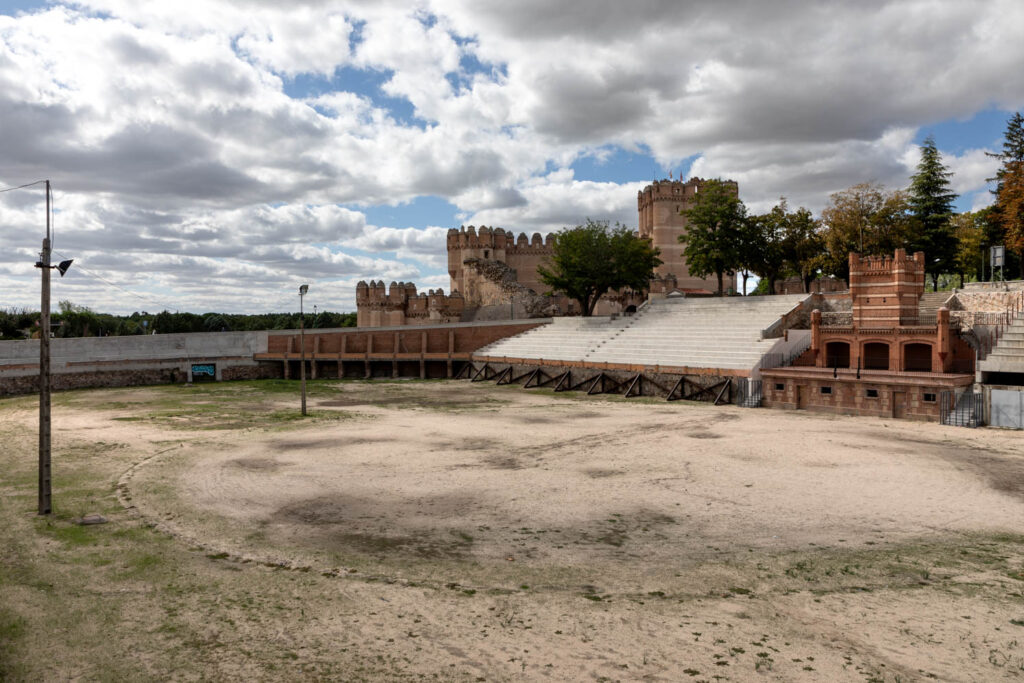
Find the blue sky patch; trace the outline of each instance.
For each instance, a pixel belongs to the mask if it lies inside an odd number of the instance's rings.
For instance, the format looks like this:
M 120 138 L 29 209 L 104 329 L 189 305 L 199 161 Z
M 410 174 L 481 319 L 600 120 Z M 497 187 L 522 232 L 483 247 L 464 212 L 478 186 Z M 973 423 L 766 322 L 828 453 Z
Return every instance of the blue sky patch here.
M 374 106 L 384 110 L 397 122 L 404 126 L 425 127 L 426 122 L 416 116 L 414 107 L 408 99 L 392 97 L 383 91 L 383 86 L 392 76 L 392 71 L 363 70 L 345 66 L 338 68 L 329 79 L 321 74 L 306 73 L 291 77 L 283 78 L 283 92 L 291 98 L 300 99 L 310 98 L 341 91 L 354 93 L 370 100 Z
M 646 147 L 641 146 L 639 151 L 634 152 L 615 145 L 601 149 L 608 154 L 593 153 L 580 157 L 570 166 L 576 179 L 598 182 L 615 182 L 620 183 L 636 181 L 648 181 L 665 178 L 671 170 L 675 179 L 680 173 L 686 178 L 693 163 L 699 155 L 692 156 L 675 165 L 673 169 L 666 169 L 660 165 Z
M 397 228 L 434 226 L 452 228 L 461 225 L 456 216 L 458 209 L 455 205 L 439 197 L 433 196 L 423 196 L 406 203 L 395 205 L 382 205 L 365 208 L 349 207 L 362 212 L 366 215 L 368 224 Z

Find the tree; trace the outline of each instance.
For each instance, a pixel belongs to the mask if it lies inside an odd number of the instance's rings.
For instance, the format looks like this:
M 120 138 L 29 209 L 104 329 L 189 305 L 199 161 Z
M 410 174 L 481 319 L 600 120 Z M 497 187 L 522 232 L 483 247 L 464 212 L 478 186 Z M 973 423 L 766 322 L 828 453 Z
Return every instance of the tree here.
M 1006 248 L 1017 255 L 1018 262 L 1024 264 L 1024 162 L 1014 161 L 1004 165 L 1005 172 L 1002 178 L 994 212 L 1003 229 Z
M 1008 250 L 1016 255 L 1019 266 L 1024 276 L 1024 194 L 1024 117 L 1017 111 L 1008 121 L 1001 153 L 989 155 L 1001 160 L 1002 164 L 995 177 L 990 179 L 996 181 L 996 187 L 993 192 L 996 198 L 991 214 L 992 221 L 998 228 L 997 238 L 1006 246 Z
M 758 286 L 756 293 L 774 294 L 776 281 L 781 277 L 786 261 L 784 245 L 788 213 L 786 200 L 783 196 L 777 206 L 767 213 L 748 217 L 746 229 L 741 232 L 741 267 L 751 269 L 766 283 L 764 287 Z M 743 290 L 746 294 L 746 277 L 744 272 Z
M 987 153 L 988 156 L 1000 159 L 1002 165 L 994 177 L 987 180 L 996 182 L 996 188 L 992 191 L 997 197 L 1003 185 L 1003 180 L 1009 170 L 1009 165 L 1016 163 L 1024 163 L 1024 117 L 1020 112 L 1016 112 L 1007 122 L 1007 128 L 1004 136 L 1003 149 L 1001 153 Z
M 765 269 L 768 249 L 767 237 L 771 230 L 769 222 L 765 220 L 765 215 L 748 216 L 742 223 L 737 234 L 737 266 L 742 279 L 741 292 L 746 295 L 748 279 L 751 273 L 758 274 Z
M 684 252 L 690 273 L 699 277 L 715 274 L 717 278 L 717 295 L 723 296 L 723 274 L 740 267 L 739 242 L 746 216 L 746 208 L 738 196 L 735 184 L 714 179 L 706 181 L 700 188 L 693 206 L 684 212 L 688 220 L 687 232 L 679 237 L 679 241 L 685 245 Z
M 577 301 L 584 316 L 591 316 L 600 296 L 610 290 L 616 290 L 628 287 L 638 291 L 646 288 L 655 268 L 661 264 L 657 250 L 646 240 L 638 238 L 627 228 L 618 224 L 612 229 L 606 221 L 594 221 L 588 218 L 585 224 L 562 230 L 555 234 L 551 255 L 547 264 L 541 265 L 537 271 L 543 283 Z
M 816 220 L 808 209 L 801 207 L 795 212 L 786 214 L 782 247 L 785 266 L 794 274 L 799 275 L 803 283 L 805 293 L 810 291 L 810 283 L 818 277 L 819 271 L 825 262 L 825 244 L 821 231 L 820 221 Z
M 929 136 L 920 147 L 921 159 L 917 167 L 917 173 L 912 176 L 908 196 L 909 207 L 914 219 L 914 229 L 910 247 L 912 251 L 923 251 L 926 256 L 925 271 L 933 277 L 933 291 L 938 291 L 938 273 L 947 272 L 953 267 L 956 254 L 956 245 L 949 220 L 953 213 L 953 203 L 958 195 L 950 191 L 950 181 L 952 174 L 942 162 L 940 153 L 937 148 L 933 137 Z
M 950 221 L 956 242 L 956 248 L 953 269 L 960 277 L 960 286 L 963 287 L 965 282 L 965 274 L 969 273 L 978 281 L 983 280 L 985 226 L 981 213 L 965 212 L 953 216 Z
M 53 333 L 55 337 L 77 337 L 96 336 L 98 332 L 99 322 L 97 314 L 87 307 L 74 304 L 68 300 L 61 300 L 58 304 L 59 313 L 55 314 L 52 322 L 56 323 L 56 328 Z
M 826 251 L 822 266 L 825 272 L 847 280 L 849 274 L 848 257 L 849 251 L 866 255 L 875 254 L 891 254 L 895 249 L 907 247 L 911 219 L 907 195 L 900 191 L 887 192 L 881 185 L 862 183 L 830 196 L 830 204 L 822 211 L 823 235 Z

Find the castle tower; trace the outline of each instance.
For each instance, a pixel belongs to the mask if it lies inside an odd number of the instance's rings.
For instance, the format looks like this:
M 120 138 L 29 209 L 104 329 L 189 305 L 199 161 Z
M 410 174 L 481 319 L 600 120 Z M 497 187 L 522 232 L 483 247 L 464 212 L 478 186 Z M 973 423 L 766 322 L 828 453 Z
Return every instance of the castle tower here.
M 678 242 L 679 236 L 685 234 L 688 220 L 681 212 L 691 208 L 704 181 L 698 177 L 687 181 L 673 180 L 654 181 L 638 193 L 638 227 L 640 236 L 651 240 L 653 245 L 660 250 L 660 257 L 663 262 L 656 270 L 656 277 L 664 277 L 670 274 L 675 275 L 678 281 L 678 287 L 685 289 L 704 289 L 713 291 L 718 287 L 715 278 L 699 278 L 690 276 L 683 253 L 684 245 Z M 727 181 L 735 187 L 736 183 Z
M 918 311 L 919 301 L 924 291 L 925 273 L 924 252 L 917 252 L 908 257 L 905 249 L 896 249 L 893 257 L 883 256 L 871 256 L 863 257 L 855 253 L 849 253 L 849 283 L 852 302 L 854 327 L 865 329 L 877 328 L 886 329 L 904 325 L 918 325 Z

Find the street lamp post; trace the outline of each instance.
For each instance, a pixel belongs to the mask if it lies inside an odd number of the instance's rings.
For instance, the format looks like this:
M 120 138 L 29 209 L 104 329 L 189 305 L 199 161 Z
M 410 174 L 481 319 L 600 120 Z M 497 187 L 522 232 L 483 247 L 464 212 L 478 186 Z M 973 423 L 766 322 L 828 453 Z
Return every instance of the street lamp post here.
M 71 265 L 72 260 L 63 261 L 57 266 L 51 265 L 51 188 L 49 180 L 45 180 L 46 206 L 46 236 L 43 241 L 39 261 L 34 265 L 41 270 L 42 282 L 41 290 L 39 388 L 40 393 L 39 414 L 39 431 L 38 514 L 47 515 L 52 513 L 51 471 L 51 425 L 50 328 L 50 270 L 56 268 L 62 278 Z
M 307 416 L 306 386 L 305 357 L 304 334 L 304 323 L 303 300 L 304 295 L 308 292 L 309 284 L 304 284 L 299 287 L 300 301 L 300 366 L 301 388 L 301 412 L 302 416 Z

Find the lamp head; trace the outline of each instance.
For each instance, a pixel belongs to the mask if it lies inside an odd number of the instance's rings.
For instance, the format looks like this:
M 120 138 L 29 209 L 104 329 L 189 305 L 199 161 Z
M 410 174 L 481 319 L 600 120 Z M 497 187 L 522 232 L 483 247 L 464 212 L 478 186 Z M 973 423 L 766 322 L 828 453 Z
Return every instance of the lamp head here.
M 57 269 L 62 278 L 73 262 L 73 258 L 68 260 L 62 261 L 58 264 Z
M 304 296 L 308 291 L 309 286 L 308 284 L 304 284 L 300 286 L 299 290 L 300 296 Z

